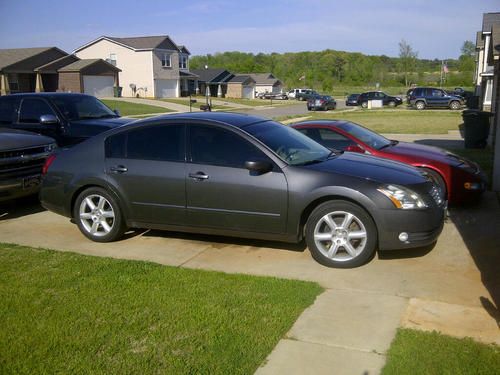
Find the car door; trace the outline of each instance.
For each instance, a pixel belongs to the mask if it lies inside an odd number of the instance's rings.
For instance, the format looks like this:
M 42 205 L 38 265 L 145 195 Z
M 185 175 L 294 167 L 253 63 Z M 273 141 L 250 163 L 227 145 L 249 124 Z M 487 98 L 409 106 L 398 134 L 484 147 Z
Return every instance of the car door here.
M 226 128 L 213 125 L 190 124 L 188 128 L 189 152 L 186 175 L 187 207 L 187 219 L 190 225 L 235 231 L 267 233 L 285 233 L 288 201 L 288 189 L 285 175 L 271 160 L 265 153 L 240 134 Z M 270 161 L 274 167 L 270 172 L 259 174 L 245 169 L 245 161 Z
M 186 201 L 185 184 L 185 125 L 179 124 L 161 124 L 156 123 L 146 127 L 136 128 L 110 136 L 106 141 L 106 172 L 109 181 L 122 196 L 129 210 L 130 219 L 139 222 L 178 225 L 184 225 Z
M 15 124 L 15 128 L 42 134 L 54 138 L 59 142 L 61 135 L 59 123 L 49 124 L 40 124 L 40 117 L 43 115 L 50 115 L 58 117 L 53 109 L 44 98 L 26 97 L 21 100 L 18 119 L 17 123 Z

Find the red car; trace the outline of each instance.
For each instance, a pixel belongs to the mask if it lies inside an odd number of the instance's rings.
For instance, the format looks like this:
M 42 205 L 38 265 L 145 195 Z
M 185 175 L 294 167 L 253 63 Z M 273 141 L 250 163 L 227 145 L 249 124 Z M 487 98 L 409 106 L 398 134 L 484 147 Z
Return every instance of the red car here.
M 425 145 L 389 140 L 381 135 L 352 122 L 337 120 L 316 120 L 302 122 L 291 125 L 293 127 L 324 146 L 331 149 L 363 153 L 390 159 L 409 164 L 422 169 L 440 186 L 444 196 L 448 199 L 449 203 L 454 205 L 478 199 L 486 188 L 486 177 L 477 164 L 462 157 L 440 148 Z

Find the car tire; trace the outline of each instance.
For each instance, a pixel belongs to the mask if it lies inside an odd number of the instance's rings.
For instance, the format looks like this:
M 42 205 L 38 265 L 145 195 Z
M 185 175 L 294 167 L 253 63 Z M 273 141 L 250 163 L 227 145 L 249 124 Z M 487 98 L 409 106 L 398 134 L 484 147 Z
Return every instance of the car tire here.
M 388 104 L 388 106 L 392 108 L 396 107 L 396 102 L 394 101 L 389 101 Z
M 350 268 L 357 267 L 367 262 L 374 255 L 377 244 L 377 230 L 374 221 L 364 209 L 350 202 L 339 200 L 324 202 L 314 209 L 308 219 L 306 226 L 306 242 L 313 258 L 319 263 L 328 267 L 341 268 Z
M 115 198 L 103 188 L 93 187 L 85 190 L 77 197 L 73 209 L 73 218 L 81 232 L 88 238 L 96 242 L 109 242 L 117 240 L 122 236 L 126 229 L 121 209 Z
M 426 106 L 424 102 L 422 101 L 418 101 L 415 103 L 415 107 L 417 110 L 421 110 L 425 109 Z
M 457 101 L 451 101 L 449 105 L 449 108 L 452 110 L 456 110 L 460 109 L 460 103 Z
M 300 101 L 304 101 L 304 98 L 303 97 L 299 97 L 298 100 Z
M 445 181 L 441 174 L 433 169 L 422 167 L 421 170 L 426 172 L 430 177 L 433 181 L 441 190 L 441 197 L 444 201 L 445 200 L 447 199 L 447 195 L 448 189 Z
M 368 106 L 368 102 L 362 102 L 361 105 L 362 108 L 367 108 Z

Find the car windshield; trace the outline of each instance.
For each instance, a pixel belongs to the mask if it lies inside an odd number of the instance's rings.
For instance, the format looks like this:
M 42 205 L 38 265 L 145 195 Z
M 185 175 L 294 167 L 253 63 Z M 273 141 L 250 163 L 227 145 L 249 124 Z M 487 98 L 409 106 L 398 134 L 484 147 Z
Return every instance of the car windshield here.
M 387 147 L 393 143 L 386 138 L 372 131 L 357 124 L 349 122 L 344 122 L 337 125 L 339 129 L 343 130 L 372 148 L 377 149 L 381 149 Z
M 259 140 L 272 150 L 283 160 L 292 166 L 305 165 L 323 161 L 334 154 L 328 149 L 317 143 L 293 128 L 271 121 L 267 121 L 249 125 L 242 129 L 247 132 Z
M 120 117 L 95 97 L 83 95 L 52 96 L 52 101 L 67 120 L 72 121 L 90 119 L 113 118 Z

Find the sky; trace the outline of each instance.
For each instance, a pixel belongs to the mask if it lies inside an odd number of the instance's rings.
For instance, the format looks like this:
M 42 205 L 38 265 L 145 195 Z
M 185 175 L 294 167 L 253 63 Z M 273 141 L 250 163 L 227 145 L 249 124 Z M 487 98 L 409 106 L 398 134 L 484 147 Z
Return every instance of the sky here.
M 375 55 L 399 56 L 398 44 L 403 39 L 417 52 L 419 58 L 437 59 L 456 58 L 460 55 L 460 48 L 465 40 L 475 41 L 475 35 L 482 27 L 482 14 L 486 12 L 500 12 L 500 0 L 342 0 L 248 0 L 244 1 L 214 0 L 209 1 L 131 0 L 64 0 L 0 0 L 0 48 L 15 48 L 56 46 L 69 52 L 103 35 L 119 37 L 158 35 L 168 35 L 178 44 L 184 45 L 195 55 L 228 51 L 237 51 L 258 53 L 312 51 L 331 49 Z

